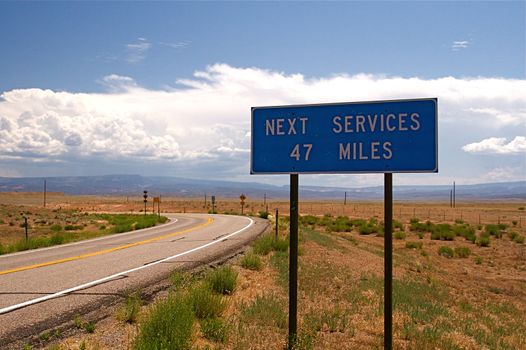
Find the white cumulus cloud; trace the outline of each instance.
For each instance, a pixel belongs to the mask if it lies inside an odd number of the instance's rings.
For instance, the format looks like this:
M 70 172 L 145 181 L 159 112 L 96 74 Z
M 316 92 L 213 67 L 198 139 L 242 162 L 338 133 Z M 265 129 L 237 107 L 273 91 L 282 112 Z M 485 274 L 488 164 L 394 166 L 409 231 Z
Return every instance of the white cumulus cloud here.
M 340 74 L 326 77 L 310 78 L 300 74 L 290 74 L 253 67 L 247 68 L 232 67 L 226 64 L 215 64 L 195 73 L 192 77 L 178 80 L 178 87 L 155 90 L 143 88 L 133 78 L 113 74 L 100 79 L 109 91 L 102 93 L 76 93 L 35 88 L 6 91 L 0 95 L 0 159 L 59 162 L 74 164 L 85 162 L 111 164 L 116 161 L 146 163 L 138 170 L 156 166 L 160 169 L 169 165 L 179 169 L 195 169 L 194 175 L 204 177 L 212 171 L 217 177 L 230 178 L 248 173 L 250 142 L 250 107 L 255 106 L 377 100 L 388 100 L 404 98 L 439 97 L 439 147 L 452 147 L 440 152 L 440 170 L 447 172 L 474 167 L 458 157 L 469 154 L 459 151 L 464 144 L 469 153 L 477 146 L 466 145 L 472 140 L 486 139 L 498 131 L 499 136 L 513 140 L 509 142 L 499 139 L 488 142 L 494 145 L 487 149 L 505 149 L 510 154 L 523 149 L 524 137 L 516 137 L 518 128 L 526 128 L 526 80 L 495 78 L 461 78 L 448 77 L 433 79 L 390 77 L 365 74 L 353 75 Z M 106 168 L 104 173 L 117 173 L 121 170 Z M 507 153 L 490 151 L 499 154 Z
M 482 140 L 483 141 L 468 144 L 462 147 L 464 151 L 472 153 L 483 153 L 506 154 L 514 154 L 524 152 L 526 152 L 526 137 L 522 136 L 518 136 L 509 142 L 508 143 L 506 138 L 501 138 L 493 137 Z

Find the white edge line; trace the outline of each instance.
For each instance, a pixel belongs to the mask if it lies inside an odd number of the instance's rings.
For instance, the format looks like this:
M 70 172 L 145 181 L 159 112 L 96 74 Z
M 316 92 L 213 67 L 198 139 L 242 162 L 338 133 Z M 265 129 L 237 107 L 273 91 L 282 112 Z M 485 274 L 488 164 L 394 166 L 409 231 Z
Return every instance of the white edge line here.
M 219 240 L 213 241 L 203 245 L 175 255 L 138 267 L 121 272 L 90 282 L 42 297 L 31 300 L 0 309 L 0 315 L 22 308 L 58 297 L 80 290 L 96 285 L 126 274 L 144 269 L 191 253 L 202 249 L 212 245 L 218 243 L 247 229 L 254 224 L 254 220 L 250 218 L 246 218 L 251 222 L 248 225 L 239 230 L 229 234 L 223 237 Z
M 134 230 L 127 232 L 117 234 L 113 234 L 107 235 L 101 237 L 64 244 L 47 247 L 35 249 L 31 249 L 15 253 L 7 254 L 0 255 L 0 259 L 10 257 L 28 254 L 31 253 L 39 252 L 54 249 L 89 243 L 111 238 L 127 236 L 127 235 L 141 233 L 160 228 L 165 228 L 172 224 L 176 223 L 179 219 L 175 218 L 172 220 L 171 218 L 167 223 L 143 229 L 139 230 Z

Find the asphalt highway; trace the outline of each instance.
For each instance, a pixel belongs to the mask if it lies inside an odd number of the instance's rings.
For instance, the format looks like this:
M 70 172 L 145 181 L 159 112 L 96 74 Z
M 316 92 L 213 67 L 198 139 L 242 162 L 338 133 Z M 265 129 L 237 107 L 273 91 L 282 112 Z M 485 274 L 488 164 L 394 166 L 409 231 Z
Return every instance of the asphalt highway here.
M 170 218 L 169 223 L 157 227 L 104 237 L 70 244 L 0 256 L 0 348 L 43 331 L 71 322 L 76 315 L 94 311 L 122 299 L 129 292 L 150 286 L 167 278 L 174 269 L 210 262 L 247 244 L 267 227 L 267 221 L 237 216 L 193 214 L 163 214 Z

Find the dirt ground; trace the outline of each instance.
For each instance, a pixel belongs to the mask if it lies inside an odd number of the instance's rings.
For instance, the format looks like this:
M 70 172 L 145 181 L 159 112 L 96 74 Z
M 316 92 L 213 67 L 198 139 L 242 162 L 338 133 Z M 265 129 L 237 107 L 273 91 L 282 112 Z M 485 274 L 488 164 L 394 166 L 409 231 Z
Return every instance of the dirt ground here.
M 516 221 L 518 227 L 526 227 L 526 203 L 490 201 L 482 202 L 457 202 L 455 208 L 450 208 L 449 202 L 400 202 L 395 199 L 393 206 L 393 218 L 403 222 L 415 217 L 424 220 L 430 220 L 437 223 L 442 222 L 453 222 L 458 219 L 471 224 L 488 224 L 505 223 L 509 225 Z M 46 209 L 71 209 L 83 212 L 143 212 L 145 207 L 142 196 L 101 196 L 89 195 L 81 196 L 65 195 L 61 193 L 48 193 L 46 197 Z M 383 217 L 383 205 L 382 201 L 356 202 L 349 200 L 345 206 L 342 201 L 317 201 L 300 199 L 299 211 L 303 215 L 318 215 L 331 214 L 335 216 L 341 215 L 359 218 Z M 205 204 L 204 198 L 182 198 L 167 196 L 162 196 L 160 208 L 161 212 L 207 212 L 213 210 L 209 195 Z M 289 205 L 287 200 L 265 201 L 261 198 L 247 198 L 243 207 L 244 214 L 257 214 L 261 211 L 267 211 L 274 215 L 276 208 L 281 215 L 289 215 Z M 44 198 L 42 193 L 0 193 L 0 204 L 44 208 Z M 240 201 L 236 199 L 229 199 L 217 198 L 213 209 L 219 213 L 241 213 Z M 146 206 L 147 212 L 153 212 L 154 208 L 151 196 Z
M 427 234 L 421 239 L 407 228 L 410 218 L 416 217 L 423 221 L 454 223 L 455 219 L 473 224 L 504 223 L 521 235 L 526 235 L 524 203 L 457 203 L 456 209 L 449 208 L 449 203 L 394 203 L 394 218 L 406 225 L 407 237 L 394 240 L 394 277 L 399 293 L 394 314 L 394 349 L 526 349 L 526 245 L 514 242 L 505 235 L 499 239 L 492 237 L 490 247 L 477 246 L 459 237 L 452 241 L 435 241 Z M 326 232 L 323 226 L 314 230 L 302 229 L 300 246 L 299 305 L 300 349 L 367 349 L 382 348 L 383 320 L 382 308 L 383 238 L 373 235 L 361 235 L 356 232 Z M 287 288 L 283 281 L 283 268 L 286 258 L 272 253 L 263 257 L 263 268 L 259 271 L 243 270 L 238 260 L 230 262 L 238 273 L 238 286 L 234 294 L 228 297 L 228 308 L 223 317 L 230 326 L 229 339 L 221 344 L 204 339 L 196 328 L 193 349 L 282 349 L 286 344 L 286 326 L 247 323 L 243 311 L 253 305 L 258 298 L 269 297 L 287 313 Z M 62 349 L 130 349 L 139 326 L 118 321 L 116 317 L 110 317 L 97 323 L 93 334 L 73 329 L 67 334 L 49 334 L 33 348 Z M 47 209 L 76 210 L 81 211 L 140 212 L 143 208 L 142 198 L 48 195 Z M 302 214 L 325 215 L 348 215 L 354 218 L 383 218 L 383 204 L 376 202 L 350 203 L 345 206 L 341 203 L 303 201 L 300 208 Z M 163 198 L 161 211 L 180 212 L 201 212 L 210 210 L 203 200 L 169 198 Z M 18 194 L 0 194 L 0 205 L 23 206 L 23 210 L 37 211 L 43 208 L 39 194 Z M 447 258 L 438 254 L 438 249 L 445 246 L 452 248 L 467 247 L 471 254 L 465 258 Z M 241 211 L 238 201 L 217 202 L 216 210 L 220 213 Z M 265 208 L 265 203 L 248 201 L 244 209 L 255 214 Z M 267 202 L 269 209 L 278 207 L 281 215 L 287 215 L 287 202 Z M 415 249 L 407 248 L 407 242 L 421 242 L 423 247 Z M 148 306 L 142 306 L 141 317 L 147 316 Z M 281 235 L 287 235 L 286 228 L 281 227 Z

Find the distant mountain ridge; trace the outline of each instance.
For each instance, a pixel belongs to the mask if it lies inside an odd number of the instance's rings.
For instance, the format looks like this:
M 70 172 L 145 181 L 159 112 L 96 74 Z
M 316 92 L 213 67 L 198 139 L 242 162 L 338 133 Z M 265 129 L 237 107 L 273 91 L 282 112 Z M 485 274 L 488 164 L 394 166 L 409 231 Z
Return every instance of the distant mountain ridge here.
M 107 175 L 101 176 L 32 177 L 16 178 L 0 177 L 0 192 L 42 192 L 45 178 L 48 192 L 62 192 L 67 194 L 112 195 L 126 195 L 141 194 L 143 190 L 147 190 L 154 194 L 170 195 L 184 197 L 200 197 L 205 193 L 225 198 L 236 198 L 243 192 L 250 198 L 261 198 L 265 195 L 270 199 L 286 199 L 289 195 L 289 187 L 264 184 L 255 182 L 240 182 L 194 179 L 171 177 L 128 175 Z M 491 200 L 526 201 L 526 181 L 493 183 L 469 185 L 456 185 L 457 200 Z M 300 186 L 300 196 L 305 199 L 343 199 L 345 191 L 349 200 L 379 200 L 383 198 L 383 186 L 356 188 L 311 186 Z M 449 201 L 451 186 L 447 185 L 426 185 L 422 186 L 395 186 L 393 192 L 394 200 L 443 201 Z

